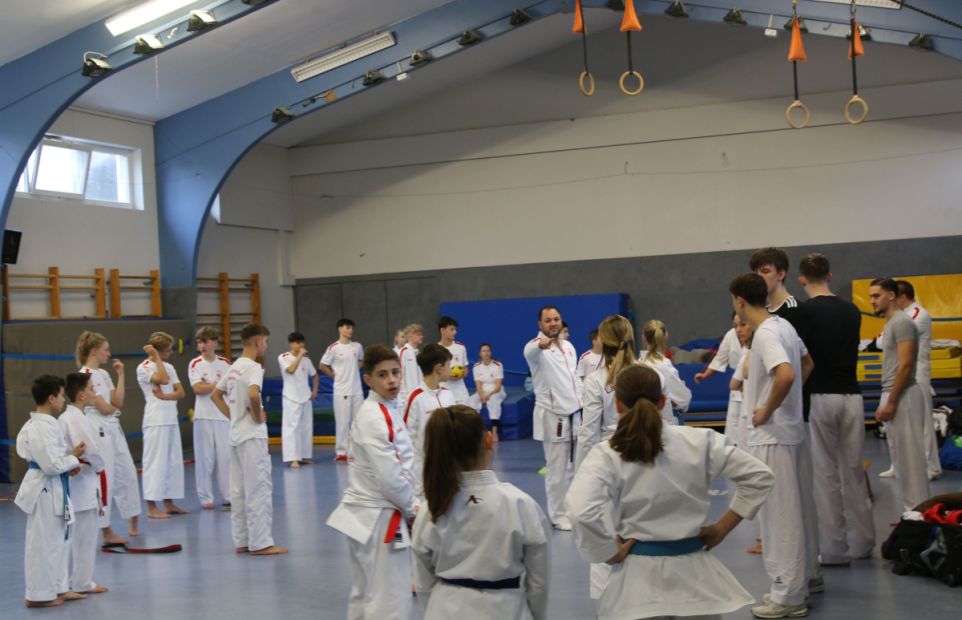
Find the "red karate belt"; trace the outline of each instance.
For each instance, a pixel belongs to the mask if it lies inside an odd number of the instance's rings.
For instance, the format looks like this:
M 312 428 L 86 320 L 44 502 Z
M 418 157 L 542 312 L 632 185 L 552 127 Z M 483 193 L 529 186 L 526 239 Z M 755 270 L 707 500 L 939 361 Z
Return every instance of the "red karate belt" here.
M 389 522 L 384 541 L 385 544 L 390 543 L 395 539 L 400 527 L 402 518 L 402 514 L 400 510 L 395 509 Z
M 99 515 L 103 517 L 104 513 L 103 508 L 108 505 L 106 470 L 101 470 L 98 474 L 100 482 L 100 506 Z M 82 459 L 78 459 L 81 464 L 90 465 L 88 461 Z

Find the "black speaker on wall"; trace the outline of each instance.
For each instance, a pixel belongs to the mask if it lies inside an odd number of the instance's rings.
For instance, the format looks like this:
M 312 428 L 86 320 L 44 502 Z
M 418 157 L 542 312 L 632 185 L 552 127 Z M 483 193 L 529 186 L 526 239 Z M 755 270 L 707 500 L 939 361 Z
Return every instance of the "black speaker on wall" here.
M 16 230 L 6 229 L 3 234 L 2 259 L 2 264 L 16 264 L 18 256 L 22 233 Z

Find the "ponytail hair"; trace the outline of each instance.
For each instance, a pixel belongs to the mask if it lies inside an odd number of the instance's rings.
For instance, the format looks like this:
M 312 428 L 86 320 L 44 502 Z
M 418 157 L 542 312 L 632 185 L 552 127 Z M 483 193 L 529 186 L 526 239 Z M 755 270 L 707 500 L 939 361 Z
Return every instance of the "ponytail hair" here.
M 615 396 L 627 409 L 621 415 L 615 432 L 609 441 L 612 448 L 619 453 L 624 461 L 651 464 L 663 449 L 661 433 L 663 424 L 657 404 L 662 395 L 661 380 L 656 370 L 644 365 L 632 365 L 617 375 L 615 386 Z
M 647 322 L 644 328 L 643 334 L 647 344 L 647 356 L 654 361 L 663 359 L 666 346 L 667 334 L 667 329 L 663 322 L 656 319 Z
M 634 335 L 630 321 L 621 315 L 611 315 L 603 320 L 598 329 L 598 336 L 602 344 L 602 353 L 607 371 L 606 385 L 614 385 L 615 379 L 622 370 L 636 363 Z
M 89 331 L 83 331 L 79 337 L 76 346 L 75 353 L 76 361 L 80 367 L 85 366 L 90 354 L 92 350 L 99 347 L 107 342 L 107 338 L 101 334 Z
M 430 414 L 425 430 L 423 477 L 423 485 L 432 521 L 436 523 L 439 518 L 448 512 L 460 488 L 460 473 L 475 468 L 483 458 L 485 427 L 480 414 L 472 408 L 462 405 L 436 409 Z

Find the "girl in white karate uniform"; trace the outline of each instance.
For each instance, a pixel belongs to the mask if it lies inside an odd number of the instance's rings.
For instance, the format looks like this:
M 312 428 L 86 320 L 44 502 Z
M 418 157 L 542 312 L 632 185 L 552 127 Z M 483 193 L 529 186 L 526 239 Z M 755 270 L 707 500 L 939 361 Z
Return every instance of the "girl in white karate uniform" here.
M 621 415 L 613 438 L 594 447 L 577 472 L 566 499 L 577 546 L 584 557 L 591 562 L 606 562 L 614 567 L 599 601 L 598 615 L 600 619 L 623 620 L 669 616 L 718 618 L 752 603 L 752 598 L 731 574 L 708 550 L 718 545 L 742 519 L 755 515 L 771 490 L 774 478 L 769 468 L 748 453 L 725 445 L 724 436 L 708 429 L 664 425 L 659 412 L 664 398 L 656 371 L 638 364 L 622 371 L 615 380 L 616 406 Z M 731 479 L 737 487 L 728 511 L 715 523 L 704 525 L 710 509 L 709 486 L 713 479 Z
M 456 405 L 433 412 L 426 426 L 424 480 L 427 509 L 419 512 L 414 525 L 412 543 L 415 585 L 418 592 L 429 595 L 425 620 L 444 620 L 457 617 L 496 618 L 500 620 L 545 619 L 548 590 L 548 541 L 550 537 L 550 524 L 537 502 L 513 485 L 501 482 L 489 468 L 494 440 L 476 411 L 466 406 Z
M 653 368 L 661 374 L 664 386 L 663 391 L 666 397 L 665 401 L 661 408 L 661 414 L 665 423 L 672 425 L 677 423 L 673 410 L 676 409 L 682 412 L 687 411 L 692 398 L 692 393 L 680 376 L 677 370 L 665 354 L 668 337 L 668 332 L 663 322 L 659 320 L 651 320 L 646 323 L 643 332 L 643 344 L 647 348 L 639 353 L 639 358 L 641 362 Z
M 480 412 L 483 406 L 487 405 L 489 419 L 491 423 L 493 440 L 497 442 L 499 438 L 498 433 L 500 422 L 502 402 L 506 399 L 506 392 L 503 386 L 504 372 L 501 363 L 493 359 L 491 344 L 483 343 L 479 349 L 479 361 L 473 366 L 473 377 L 475 384 L 476 392 L 470 396 L 467 404 Z

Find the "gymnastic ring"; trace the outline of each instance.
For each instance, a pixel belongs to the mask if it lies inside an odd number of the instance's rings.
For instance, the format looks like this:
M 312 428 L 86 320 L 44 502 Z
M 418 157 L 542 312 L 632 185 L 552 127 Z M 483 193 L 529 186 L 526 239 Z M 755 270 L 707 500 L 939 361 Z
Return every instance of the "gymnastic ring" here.
M 862 123 L 867 118 L 869 111 L 869 107 L 866 101 L 858 95 L 854 95 L 847 103 L 844 110 L 845 117 L 849 124 L 856 125 Z M 860 115 L 856 116 L 852 115 L 852 108 L 856 105 L 862 105 L 862 111 Z
M 579 89 L 584 96 L 592 96 L 595 91 L 595 81 L 592 74 L 587 71 L 582 71 L 579 77 Z M 586 77 L 589 85 L 586 89 L 585 82 Z
M 786 108 L 785 117 L 790 127 L 797 129 L 806 127 L 810 120 L 810 112 L 806 105 L 799 100 L 796 99 Z M 792 116 L 792 112 L 796 109 L 801 109 L 803 112 L 803 117 L 800 123 L 796 123 Z
M 619 82 L 619 86 L 622 92 L 627 95 L 632 96 L 638 95 L 643 91 L 645 84 L 644 79 L 639 72 L 633 70 L 631 71 L 625 71 L 621 76 Z M 639 82 L 638 88 L 633 91 L 627 89 L 625 85 L 626 78 L 633 75 Z

